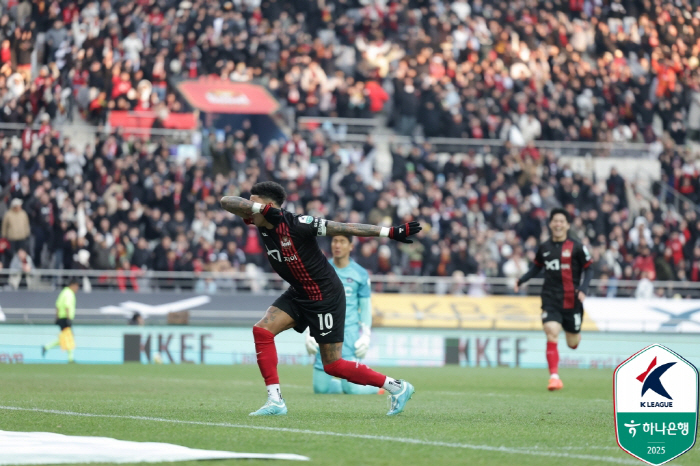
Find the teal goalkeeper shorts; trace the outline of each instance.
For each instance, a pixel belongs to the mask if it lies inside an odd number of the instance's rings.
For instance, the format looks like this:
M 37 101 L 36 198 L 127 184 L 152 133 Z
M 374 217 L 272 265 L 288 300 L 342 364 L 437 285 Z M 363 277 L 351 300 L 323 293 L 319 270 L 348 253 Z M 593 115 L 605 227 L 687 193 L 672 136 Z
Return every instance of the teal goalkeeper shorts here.
M 345 328 L 343 345 L 342 350 L 342 358 L 351 361 L 356 361 L 354 345 L 359 338 L 359 325 L 348 328 L 348 327 Z M 321 358 L 320 351 L 315 355 L 314 369 L 323 371 L 324 370 Z

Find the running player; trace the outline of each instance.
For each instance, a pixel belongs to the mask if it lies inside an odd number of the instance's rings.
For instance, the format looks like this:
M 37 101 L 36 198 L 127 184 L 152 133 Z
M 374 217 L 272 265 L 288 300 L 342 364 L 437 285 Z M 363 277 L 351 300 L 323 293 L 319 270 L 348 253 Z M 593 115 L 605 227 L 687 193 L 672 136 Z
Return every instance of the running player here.
M 353 237 L 348 235 L 339 235 L 332 238 L 331 247 L 333 258 L 330 262 L 344 287 L 346 299 L 346 307 L 344 340 L 341 354 L 344 360 L 356 361 L 364 358 L 369 348 L 372 320 L 370 279 L 366 270 L 349 257 L 353 247 Z M 371 386 L 366 386 L 354 384 L 346 380 L 332 377 L 325 372 L 317 343 L 307 330 L 305 342 L 308 353 L 315 356 L 313 375 L 313 391 L 318 394 L 372 394 L 383 393 L 383 389 Z
M 533 267 L 517 281 L 514 290 L 517 294 L 521 285 L 537 275 L 544 267 L 545 271 L 544 282 L 541 293 L 542 303 L 542 321 L 547 340 L 546 356 L 550 374 L 548 387 L 550 391 L 563 389 L 563 383 L 558 374 L 559 355 L 557 346 L 559 333 L 564 329 L 568 346 L 573 349 L 577 348 L 581 339 L 580 333 L 583 315 L 583 304 L 592 276 L 592 271 L 589 267 L 592 262 L 591 256 L 585 245 L 568 237 L 570 222 L 569 213 L 561 208 L 555 208 L 550 213 L 549 224 L 551 235 L 550 239 L 540 245 L 537 251 Z
M 390 408 L 388 415 L 400 414 L 415 390 L 409 382 L 384 376 L 364 365 L 342 359 L 346 305 L 343 285 L 317 244 L 315 237 L 345 235 L 388 238 L 407 243 L 413 242 L 407 238 L 422 230 L 416 221 L 389 228 L 362 224 L 346 224 L 309 216 L 297 216 L 281 208 L 287 198 L 283 187 L 273 182 L 263 182 L 252 186 L 250 200 L 234 196 L 223 197 L 220 202 L 223 208 L 257 227 L 272 267 L 291 286 L 268 309 L 265 315 L 253 328 L 258 364 L 267 387 L 268 399 L 264 406 L 250 415 L 281 415 L 287 413 L 287 407 L 281 396 L 277 366 L 277 353 L 273 337 L 281 332 L 293 328 L 301 334 L 307 327 L 319 345 L 324 371 L 331 376 L 341 378 L 356 384 L 383 388 L 389 392 Z
M 56 323 L 60 328 L 59 338 L 41 347 L 42 357 L 45 357 L 47 351 L 60 345 L 62 349 L 67 351 L 69 364 L 74 362 L 74 353 L 75 345 L 72 330 L 72 323 L 75 318 L 76 304 L 76 294 L 80 286 L 80 277 L 73 277 L 65 288 L 60 293 L 55 303 L 56 311 Z

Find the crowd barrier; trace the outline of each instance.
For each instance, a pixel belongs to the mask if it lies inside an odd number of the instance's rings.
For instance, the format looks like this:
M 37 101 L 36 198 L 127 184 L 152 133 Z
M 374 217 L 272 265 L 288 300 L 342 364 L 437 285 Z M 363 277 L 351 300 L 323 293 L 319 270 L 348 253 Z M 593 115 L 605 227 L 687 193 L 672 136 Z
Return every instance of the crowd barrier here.
M 75 358 L 79 363 L 102 364 L 140 363 L 145 364 L 257 364 L 251 327 L 172 326 L 131 326 L 119 325 L 90 326 L 75 324 L 74 329 L 76 347 Z M 542 331 L 402 329 L 378 328 L 373 331 L 370 349 L 364 362 L 372 366 L 431 366 L 457 365 L 464 367 L 516 367 L 545 369 L 547 365 L 545 357 L 546 339 Z M 571 350 L 563 342 L 559 344 L 561 366 L 580 368 L 613 368 L 632 354 L 653 343 L 660 343 L 681 354 L 696 365 L 700 365 L 700 345 L 697 341 L 697 335 L 664 333 L 610 332 L 584 332 L 581 344 L 576 350 Z M 41 346 L 57 338 L 58 327 L 49 325 L 0 325 L 0 363 L 64 363 L 67 355 L 58 349 L 50 350 L 44 358 L 41 353 Z M 314 361 L 305 351 L 304 336 L 289 330 L 277 336 L 276 341 L 280 364 L 310 365 Z
M 177 321 L 194 325 L 221 325 L 225 326 L 250 325 L 258 321 L 266 309 L 274 302 L 279 293 L 242 293 L 234 296 L 219 294 L 159 292 L 145 293 L 106 291 L 88 293 L 78 292 L 76 322 L 86 324 L 124 324 L 138 312 L 149 325 L 166 324 L 173 313 L 186 313 Z M 541 330 L 541 299 L 533 296 L 469 296 L 399 293 L 373 293 L 372 298 L 374 327 L 440 329 Z M 585 314 L 582 326 L 582 331 L 672 333 L 700 333 L 700 300 L 688 299 L 589 298 L 584 301 Z M 1 319 L 8 323 L 49 324 L 54 322 L 57 291 L 34 292 L 20 291 L 4 291 L 0 296 Z

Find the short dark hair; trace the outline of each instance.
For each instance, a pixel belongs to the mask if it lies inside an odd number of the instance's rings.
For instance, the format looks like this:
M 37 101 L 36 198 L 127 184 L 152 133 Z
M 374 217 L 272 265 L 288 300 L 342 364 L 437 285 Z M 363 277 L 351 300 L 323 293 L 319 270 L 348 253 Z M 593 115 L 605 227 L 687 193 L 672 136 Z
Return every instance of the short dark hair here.
M 256 183 L 251 189 L 251 195 L 255 195 L 272 201 L 276 204 L 281 207 L 286 200 L 287 195 L 285 189 L 278 183 L 270 181 Z
M 569 213 L 564 208 L 558 207 L 551 210 L 549 218 L 550 223 L 553 219 L 555 215 L 560 214 L 564 215 L 565 219 L 566 219 L 567 223 L 571 223 L 571 221 Z
M 348 234 L 336 234 L 331 237 L 331 242 L 334 237 L 338 236 L 346 238 L 352 245 L 353 241 L 353 236 Z

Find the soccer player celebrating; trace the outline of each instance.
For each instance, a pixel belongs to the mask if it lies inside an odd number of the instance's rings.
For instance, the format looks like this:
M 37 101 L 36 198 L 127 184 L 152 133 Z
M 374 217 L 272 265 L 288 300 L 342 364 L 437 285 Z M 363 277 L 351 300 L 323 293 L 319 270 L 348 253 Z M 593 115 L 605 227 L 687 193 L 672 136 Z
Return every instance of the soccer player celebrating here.
M 583 244 L 568 237 L 570 221 L 568 212 L 561 208 L 555 208 L 550 212 L 549 225 L 552 236 L 538 248 L 533 267 L 517 281 L 514 290 L 517 294 L 521 285 L 537 275 L 544 267 L 545 271 L 544 282 L 541 293 L 542 303 L 542 321 L 547 340 L 546 356 L 550 374 L 548 387 L 550 391 L 563 389 L 563 383 L 558 374 L 559 355 L 557 346 L 559 333 L 564 329 L 568 346 L 573 349 L 577 348 L 581 339 L 580 331 L 583 315 L 583 304 L 592 275 L 591 265 L 592 259 L 587 249 Z
M 282 415 L 287 413 L 287 407 L 281 396 L 277 366 L 278 361 L 274 338 L 278 334 L 291 328 L 301 333 L 307 328 L 318 343 L 324 371 L 331 376 L 347 380 L 351 383 L 383 388 L 389 392 L 390 408 L 388 416 L 402 412 L 415 390 L 409 382 L 388 377 L 372 370 L 365 365 L 342 359 L 346 306 L 346 299 L 343 284 L 317 244 L 315 237 L 344 235 L 372 237 L 386 237 L 400 242 L 411 243 L 408 237 L 422 230 L 416 221 L 389 228 L 362 224 L 346 224 L 309 216 L 298 216 L 281 209 L 287 196 L 282 186 L 273 182 L 263 182 L 252 186 L 250 200 L 234 196 L 222 197 L 221 204 L 224 209 L 241 217 L 247 222 L 257 227 L 272 267 L 291 286 L 267 310 L 265 315 L 253 328 L 258 364 L 267 387 L 268 399 L 264 406 L 250 415 Z
M 332 238 L 331 247 L 333 258 L 330 262 L 338 276 L 345 290 L 346 304 L 344 339 L 341 354 L 344 360 L 355 361 L 363 359 L 369 348 L 372 320 L 370 279 L 366 270 L 349 257 L 353 247 L 353 238 L 349 235 L 339 235 Z M 357 385 L 343 379 L 333 378 L 325 372 L 318 345 L 313 336 L 307 331 L 305 340 L 308 353 L 315 356 L 313 375 L 313 389 L 316 394 L 372 394 L 383 393 L 383 389 L 371 386 Z

